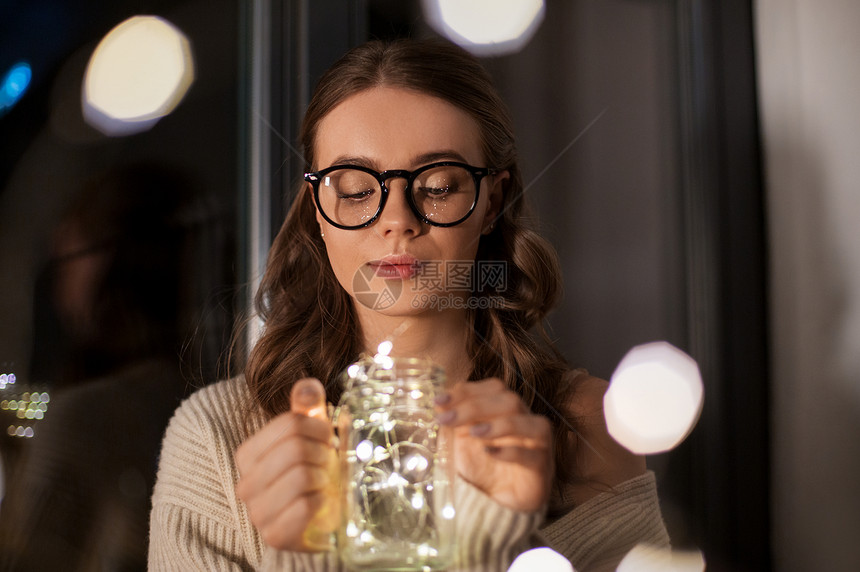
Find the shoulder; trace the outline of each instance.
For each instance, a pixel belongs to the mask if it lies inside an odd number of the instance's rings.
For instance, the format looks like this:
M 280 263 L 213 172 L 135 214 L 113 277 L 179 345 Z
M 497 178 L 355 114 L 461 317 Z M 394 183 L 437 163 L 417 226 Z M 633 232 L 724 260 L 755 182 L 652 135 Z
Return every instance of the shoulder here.
M 571 388 L 565 406 L 568 413 L 578 417 L 593 416 L 597 414 L 602 415 L 602 405 L 603 397 L 609 385 L 607 381 L 592 375 L 582 368 L 566 372 L 565 381 Z
M 164 447 L 167 448 L 179 441 L 204 441 L 210 445 L 214 443 L 225 443 L 230 450 L 236 447 L 263 422 L 263 415 L 255 405 L 243 376 L 214 383 L 197 390 L 181 403 L 170 422 L 165 436 Z
M 580 370 L 569 372 L 568 381 L 572 386 L 564 406 L 566 414 L 575 421 L 575 431 L 567 444 L 564 458 L 575 465 L 572 472 L 577 476 L 577 484 L 568 488 L 567 499 L 578 504 L 599 493 L 613 488 L 646 472 L 645 458 L 632 453 L 615 441 L 608 432 L 603 411 L 603 399 L 610 383 Z
M 244 507 L 235 494 L 235 486 L 238 476 L 235 460 L 235 451 L 260 422 L 262 415 L 254 406 L 243 377 L 239 377 L 207 385 L 191 394 L 176 410 L 167 428 L 162 444 L 158 472 L 152 498 L 152 509 L 150 523 L 150 561 L 169 555 L 172 565 L 163 567 L 174 569 L 180 557 L 194 557 L 211 549 L 241 559 L 259 559 L 262 549 L 251 525 Z M 212 568 L 213 554 L 208 554 L 205 567 L 202 560 L 182 568 Z
M 182 402 L 169 423 L 163 438 L 159 460 L 159 467 L 153 504 L 165 503 L 182 506 L 193 506 L 200 503 L 199 494 L 210 489 L 212 482 L 220 482 L 227 486 L 237 478 L 233 456 L 237 447 L 246 439 L 256 420 L 244 379 L 240 377 L 204 386 Z M 227 502 L 220 496 L 209 498 L 208 505 L 222 505 Z
M 601 433 L 601 429 L 605 430 L 605 423 L 603 409 L 603 402 L 604 396 L 609 386 L 608 382 L 592 375 L 583 369 L 567 371 L 563 379 L 563 384 L 566 389 L 562 394 L 561 403 L 565 414 L 576 421 L 575 431 L 584 435 L 596 436 Z
M 177 415 L 207 416 L 214 414 L 219 415 L 241 403 L 248 404 L 252 399 L 243 375 L 216 382 L 198 389 L 185 399 L 177 410 Z

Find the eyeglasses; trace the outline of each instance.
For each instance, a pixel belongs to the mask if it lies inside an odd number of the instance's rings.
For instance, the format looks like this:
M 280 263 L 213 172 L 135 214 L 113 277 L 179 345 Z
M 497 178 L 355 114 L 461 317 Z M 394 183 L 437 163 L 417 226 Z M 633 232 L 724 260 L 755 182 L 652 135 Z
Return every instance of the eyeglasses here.
M 381 173 L 365 167 L 350 165 L 335 165 L 319 171 L 304 174 L 304 179 L 312 185 L 316 204 L 323 218 L 335 227 L 348 230 L 357 229 L 369 226 L 378 218 L 384 208 L 390 191 L 387 185 L 388 179 L 401 178 L 406 179 L 405 194 L 410 208 L 421 221 L 434 226 L 449 227 L 462 223 L 471 215 L 477 203 L 482 178 L 497 172 L 487 168 L 480 168 L 457 162 L 437 162 L 420 167 L 414 171 L 402 170 L 387 170 Z

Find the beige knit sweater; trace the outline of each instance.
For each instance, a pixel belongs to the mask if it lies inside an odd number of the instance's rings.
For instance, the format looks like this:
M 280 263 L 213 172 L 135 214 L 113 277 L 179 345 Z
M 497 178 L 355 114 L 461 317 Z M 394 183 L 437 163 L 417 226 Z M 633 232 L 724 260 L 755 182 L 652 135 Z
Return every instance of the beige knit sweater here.
M 280 570 L 342 571 L 337 553 L 297 553 L 278 551 L 263 544 L 235 490 L 238 474 L 233 455 L 239 445 L 266 422 L 260 413 L 251 414 L 250 396 L 243 377 L 211 385 L 196 392 L 179 407 L 170 423 L 163 442 L 150 522 L 149 566 L 151 571 Z M 457 510 L 457 570 L 506 570 L 516 555 L 529 547 L 547 545 L 569 558 L 579 572 L 612 569 L 628 550 L 640 542 L 664 546 L 669 542 L 660 512 L 653 473 L 649 472 L 617 487 L 612 493 L 603 493 L 547 524 L 542 513 L 522 513 L 505 508 L 459 478 L 454 491 Z

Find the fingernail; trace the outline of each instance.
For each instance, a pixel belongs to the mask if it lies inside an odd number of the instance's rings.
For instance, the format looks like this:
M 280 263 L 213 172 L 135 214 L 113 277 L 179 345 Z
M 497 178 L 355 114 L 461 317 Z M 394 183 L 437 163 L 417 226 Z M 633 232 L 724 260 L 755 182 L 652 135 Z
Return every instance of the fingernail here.
M 456 415 L 456 411 L 452 410 L 448 410 L 441 413 L 437 416 L 437 419 L 440 424 L 448 424 L 454 421 Z
M 444 405 L 450 402 L 452 398 L 449 393 L 443 393 L 438 395 L 434 398 L 434 402 L 438 405 Z
M 474 436 L 482 436 L 487 434 L 490 430 L 490 425 L 487 423 L 480 423 L 473 425 L 470 429 L 470 433 Z
M 312 382 L 302 381 L 295 386 L 292 396 L 295 402 L 295 405 L 307 407 L 310 407 L 318 404 L 322 396 L 321 395 L 318 386 Z

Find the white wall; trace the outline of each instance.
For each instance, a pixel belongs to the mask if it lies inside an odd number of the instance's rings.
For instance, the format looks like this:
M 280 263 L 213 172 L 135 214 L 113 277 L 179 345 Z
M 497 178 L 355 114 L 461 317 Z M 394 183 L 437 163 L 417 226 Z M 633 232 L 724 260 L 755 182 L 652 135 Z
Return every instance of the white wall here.
M 777 571 L 860 570 L 860 3 L 856 0 L 760 0 L 756 1 L 759 78 L 770 233 L 773 390 L 773 515 L 776 567 Z

